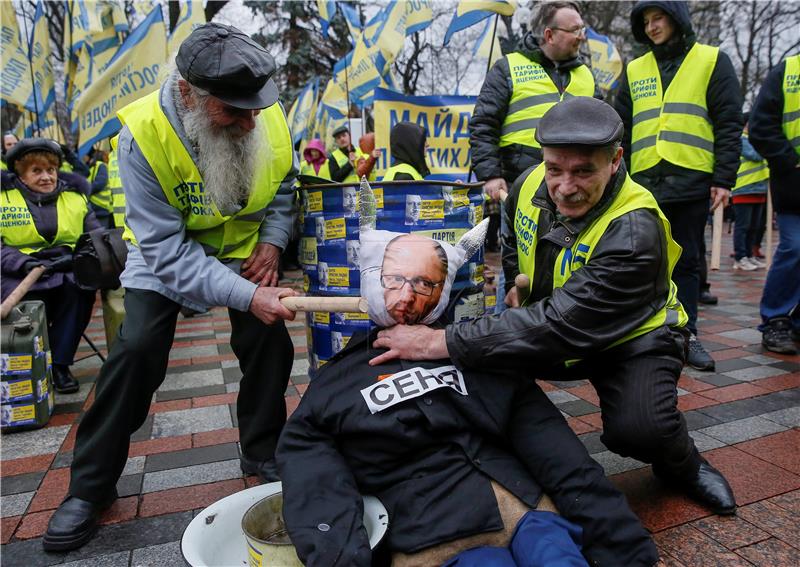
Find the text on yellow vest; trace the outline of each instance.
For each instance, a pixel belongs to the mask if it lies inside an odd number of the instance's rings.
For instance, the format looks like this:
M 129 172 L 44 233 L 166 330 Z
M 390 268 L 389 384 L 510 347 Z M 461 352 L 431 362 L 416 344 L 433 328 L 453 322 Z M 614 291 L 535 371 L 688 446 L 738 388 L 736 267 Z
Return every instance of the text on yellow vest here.
M 22 194 L 17 188 L 2 191 L 2 202 L 0 206 L 0 226 L 3 244 L 11 246 L 26 254 L 32 254 L 46 248 L 58 246 L 66 246 L 73 249 L 84 228 L 84 219 L 88 211 L 88 203 L 86 198 L 83 194 L 73 191 L 61 191 L 58 196 L 56 207 L 58 223 L 57 233 L 52 241 L 48 241 L 41 236 L 35 226 L 32 215 Z
M 799 156 L 800 154 L 800 54 L 786 58 L 783 82 L 783 93 L 784 103 L 782 125 L 783 131 L 787 139 Z

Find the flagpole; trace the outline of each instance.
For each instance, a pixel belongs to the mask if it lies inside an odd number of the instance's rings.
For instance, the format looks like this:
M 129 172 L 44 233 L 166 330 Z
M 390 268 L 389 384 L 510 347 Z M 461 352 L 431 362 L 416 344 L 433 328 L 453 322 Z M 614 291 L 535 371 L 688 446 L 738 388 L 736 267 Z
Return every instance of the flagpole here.
M 499 19 L 499 14 L 496 14 L 493 29 L 490 46 L 490 49 L 487 62 L 487 66 L 486 73 L 488 74 L 491 68 L 493 51 L 496 34 L 498 21 Z
M 25 29 L 26 38 L 28 41 L 28 54 L 30 74 L 32 83 L 32 91 L 34 102 L 34 106 L 36 117 L 36 126 L 38 132 L 41 127 L 36 92 L 36 87 L 32 65 L 31 50 L 31 42 L 32 38 L 28 35 L 27 24 L 27 17 L 25 10 L 24 2 L 22 2 L 21 7 L 23 15 L 23 21 Z

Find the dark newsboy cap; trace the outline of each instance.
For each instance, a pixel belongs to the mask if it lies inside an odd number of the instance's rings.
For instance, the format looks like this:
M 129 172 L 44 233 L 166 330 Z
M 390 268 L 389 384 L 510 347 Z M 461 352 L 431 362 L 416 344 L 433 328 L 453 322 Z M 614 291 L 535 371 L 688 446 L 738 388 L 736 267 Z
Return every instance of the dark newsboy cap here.
M 16 143 L 7 153 L 5 159 L 9 171 L 16 172 L 14 168 L 17 161 L 25 155 L 32 152 L 48 152 L 53 154 L 57 157 L 59 161 L 63 161 L 63 153 L 59 144 L 54 140 L 46 138 L 25 138 Z
M 606 103 L 591 97 L 571 97 L 558 103 L 552 107 L 543 115 L 536 129 L 535 137 L 541 146 L 569 146 L 576 145 L 600 147 L 609 145 L 622 139 L 624 128 L 621 118 L 613 108 Z
M 274 58 L 262 47 L 237 28 L 217 23 L 208 23 L 194 29 L 181 45 L 176 58 L 176 65 L 181 76 L 191 84 L 202 89 L 231 106 L 243 109 L 262 109 L 270 106 L 278 100 L 278 89 L 271 78 L 276 69 Z
M 338 127 L 333 131 L 332 136 L 335 137 L 341 134 L 346 132 L 349 133 L 349 128 L 345 125 L 343 125 Z

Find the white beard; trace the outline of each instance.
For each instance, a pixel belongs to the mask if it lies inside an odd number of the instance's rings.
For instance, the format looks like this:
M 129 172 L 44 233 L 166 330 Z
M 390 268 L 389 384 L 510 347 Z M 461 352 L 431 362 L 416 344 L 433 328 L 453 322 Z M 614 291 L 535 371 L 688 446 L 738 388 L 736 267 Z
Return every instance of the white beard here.
M 265 139 L 265 134 L 262 122 L 256 119 L 256 129 L 241 136 L 239 127 L 221 128 L 213 126 L 206 114 L 202 104 L 193 109 L 187 109 L 180 114 L 187 137 L 194 147 L 197 155 L 197 167 L 203 179 L 204 191 L 222 213 L 233 213 L 241 208 L 249 196 L 256 167 Z

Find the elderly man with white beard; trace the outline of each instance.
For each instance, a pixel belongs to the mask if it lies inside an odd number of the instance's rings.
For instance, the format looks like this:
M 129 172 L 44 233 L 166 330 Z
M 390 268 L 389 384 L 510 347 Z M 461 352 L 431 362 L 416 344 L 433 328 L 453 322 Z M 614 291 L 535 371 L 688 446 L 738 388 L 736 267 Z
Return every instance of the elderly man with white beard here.
M 273 80 L 276 65 L 270 54 L 234 27 L 210 23 L 195 29 L 178 50 L 175 66 L 160 89 L 120 110 L 119 117 L 124 126 L 117 145 L 120 175 L 125 188 L 128 258 L 121 280 L 125 288 L 126 317 L 98 378 L 94 402 L 82 419 L 77 434 L 68 495 L 51 519 L 42 543 L 47 552 L 79 548 L 93 536 L 100 514 L 117 498 L 116 484 L 125 465 L 132 434 L 145 422 L 153 395 L 164 380 L 180 308 L 228 307 L 232 328 L 231 345 L 243 373 L 237 405 L 242 471 L 268 481 L 278 480 L 274 459 L 275 447 L 286 418 L 284 395 L 293 363 L 293 346 L 283 321 L 295 316 L 281 304 L 279 299 L 296 293 L 278 286 L 278 258 L 289 239 L 292 223 L 293 184 L 296 172 L 289 131 Z

